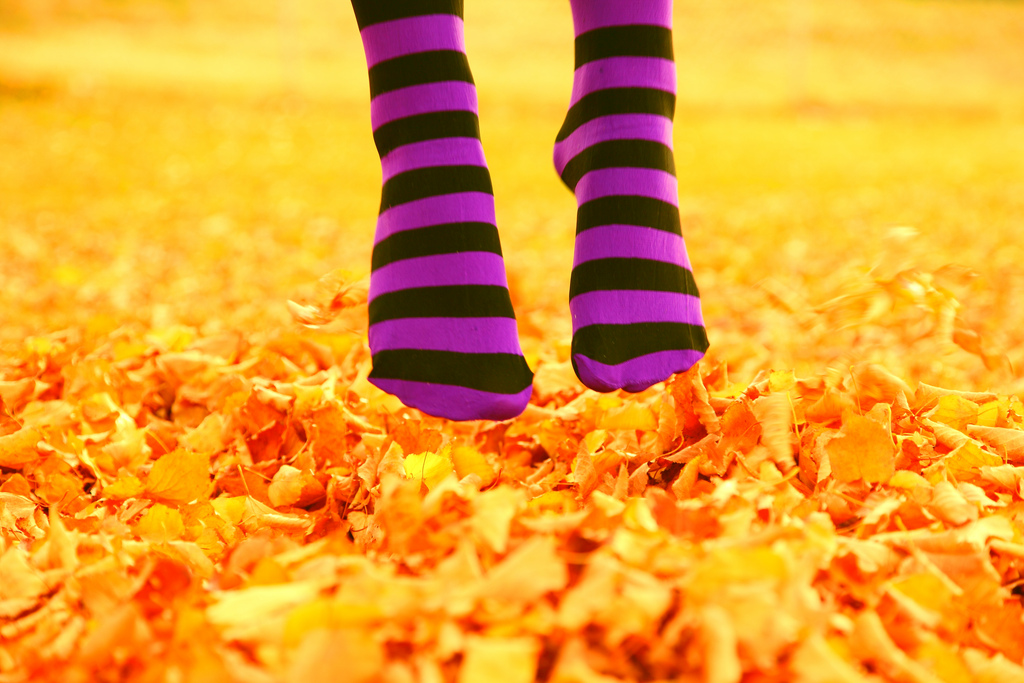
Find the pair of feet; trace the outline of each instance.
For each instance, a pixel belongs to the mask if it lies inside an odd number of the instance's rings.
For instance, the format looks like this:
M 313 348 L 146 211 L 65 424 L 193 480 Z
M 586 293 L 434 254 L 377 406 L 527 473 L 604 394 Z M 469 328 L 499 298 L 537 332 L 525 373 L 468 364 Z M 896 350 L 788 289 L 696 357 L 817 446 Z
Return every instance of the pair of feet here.
M 522 412 L 531 397 L 532 374 L 521 352 L 495 223 L 492 187 L 479 135 L 476 93 L 464 48 L 461 3 L 455 0 L 353 0 L 369 68 L 373 134 L 382 163 L 383 187 L 371 271 L 369 338 L 374 367 L 369 381 L 423 412 L 455 420 L 512 418 Z M 672 139 L 676 79 L 671 40 L 671 0 L 573 0 L 576 64 L 571 105 L 554 147 L 555 167 L 578 203 L 575 255 L 570 287 L 570 309 L 573 325 L 572 363 L 582 383 L 598 391 L 640 391 L 694 365 L 707 346 L 698 296 L 680 229 Z

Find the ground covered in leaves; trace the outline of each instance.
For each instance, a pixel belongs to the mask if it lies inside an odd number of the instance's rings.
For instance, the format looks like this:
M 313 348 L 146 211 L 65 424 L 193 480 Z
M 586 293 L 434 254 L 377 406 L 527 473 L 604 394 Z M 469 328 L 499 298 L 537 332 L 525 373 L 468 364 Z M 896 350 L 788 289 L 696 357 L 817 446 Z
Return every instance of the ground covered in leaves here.
M 371 363 L 362 337 L 349 334 L 293 335 L 255 346 L 236 333 L 204 337 L 185 327 L 157 333 L 126 329 L 92 343 L 71 333 L 30 339 L 18 356 L 4 358 L 0 421 L 1 667 L 3 680 L 372 681 L 610 682 L 615 680 L 1024 681 L 1022 624 L 1024 405 L 1015 397 L 909 385 L 875 364 L 806 379 L 785 371 L 763 373 L 748 384 L 731 384 L 724 366 L 706 366 L 634 396 L 582 392 L 567 362 L 551 359 L 539 366 L 535 400 L 520 419 L 504 423 L 449 423 L 405 409 L 365 381 Z
M 411 411 L 367 383 L 365 280 L 380 179 L 369 131 L 365 70 L 349 8 L 321 0 L 285 0 L 268 9 L 247 2 L 9 0 L 0 16 L 0 296 L 0 682 L 59 681 L 362 683 L 866 682 L 1024 682 L 1024 280 L 1019 232 L 1024 216 L 1024 12 L 1017 3 L 796 0 L 790 3 L 676 1 L 679 77 L 676 152 L 684 225 L 713 345 L 700 367 L 639 394 L 596 394 L 580 386 L 569 365 L 568 283 L 575 206 L 549 166 L 550 145 L 568 102 L 572 56 L 567 2 L 467 3 L 467 31 L 509 278 L 524 351 L 536 374 L 533 402 L 520 419 L 456 424 Z

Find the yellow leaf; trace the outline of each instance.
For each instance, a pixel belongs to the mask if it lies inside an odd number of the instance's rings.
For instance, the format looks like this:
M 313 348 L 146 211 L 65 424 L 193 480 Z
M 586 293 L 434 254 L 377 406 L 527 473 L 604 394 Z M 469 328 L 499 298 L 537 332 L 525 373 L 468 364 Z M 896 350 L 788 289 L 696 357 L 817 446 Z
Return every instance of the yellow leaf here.
M 723 589 L 735 584 L 766 581 L 777 581 L 783 578 L 787 572 L 785 560 L 777 553 L 766 547 L 755 547 L 751 548 L 723 548 L 714 550 L 703 561 L 696 565 L 687 588 L 689 593 L 698 598 L 714 600 L 714 596 L 720 594 Z
M 973 425 L 967 428 L 967 434 L 984 442 L 999 453 L 1004 453 L 1010 464 L 1024 462 L 1024 431 L 1009 428 L 987 427 Z
M 974 683 L 975 679 L 956 651 L 951 648 L 936 637 L 929 639 L 917 648 L 915 652 L 915 659 L 929 668 L 945 683 Z
M 216 512 L 219 516 L 232 524 L 237 525 L 241 524 L 245 511 L 246 504 L 248 497 L 244 496 L 224 497 L 222 496 L 210 501 Z
M 838 481 L 845 482 L 861 479 L 867 483 L 886 482 L 895 474 L 895 450 L 891 438 L 884 427 L 873 420 L 846 412 L 843 421 L 843 427 L 838 437 L 829 441 L 825 447 L 829 457 L 834 478 Z
M 529 683 L 534 680 L 541 648 L 537 638 L 531 637 L 503 638 L 488 638 L 476 636 L 469 636 L 466 641 L 465 656 L 459 672 L 458 683 Z
M 178 449 L 159 458 L 154 465 L 145 484 L 146 494 L 153 499 L 173 503 L 188 503 L 206 496 L 210 488 L 209 455 L 191 452 L 183 449 Z
M 592 454 L 596 452 L 603 444 L 607 438 L 608 434 L 606 430 L 593 430 L 584 437 L 583 442 L 588 452 Z
M 772 371 L 769 375 L 769 388 L 771 393 L 784 392 L 793 389 L 796 385 L 796 380 L 794 372 L 790 369 L 785 371 Z
M 913 489 L 919 486 L 928 487 L 931 485 L 923 476 L 914 472 L 907 470 L 899 470 L 889 480 L 888 485 L 894 488 Z
M 497 477 L 496 473 L 483 455 L 475 448 L 463 446 L 459 446 L 452 449 L 451 456 L 455 470 L 459 478 L 462 479 L 471 474 L 476 474 L 481 480 L 480 487 L 486 487 L 491 485 Z
M 949 454 L 945 460 L 947 471 L 956 478 L 961 479 L 979 475 L 981 467 L 986 466 L 993 467 L 1003 465 L 1002 459 L 996 455 L 983 450 L 975 443 L 968 441 L 957 448 Z
M 528 506 L 531 510 L 542 512 L 552 512 L 558 514 L 565 514 L 576 511 L 578 508 L 575 495 L 570 489 L 549 491 L 536 497 L 529 501 Z
M 179 539 L 185 530 L 181 513 L 177 510 L 161 504 L 156 504 L 147 510 L 135 525 L 135 533 L 142 539 L 156 543 L 161 543 Z
M 601 429 L 610 430 L 628 429 L 637 430 L 657 430 L 657 420 L 652 410 L 635 402 L 631 401 L 620 407 L 610 409 L 602 414 L 597 421 L 597 427 Z
M 954 597 L 947 583 L 931 573 L 918 573 L 896 579 L 892 582 L 891 587 L 910 598 L 920 605 L 935 612 L 940 613 L 951 605 Z
M 141 496 L 144 490 L 142 482 L 136 477 L 132 475 L 123 475 L 111 484 L 103 488 L 103 496 L 108 499 L 113 500 L 123 500 Z
M 25 465 L 36 460 L 40 457 L 36 447 L 42 437 L 39 432 L 32 428 L 24 427 L 14 433 L 4 436 L 0 436 L 0 467 L 19 469 Z
M 432 489 L 444 479 L 455 471 L 450 457 L 451 449 L 450 445 L 444 447 L 437 453 L 428 452 L 408 455 L 405 459 L 405 469 L 407 477 L 420 481 L 426 485 L 428 489 Z
M 382 619 L 384 614 L 379 606 L 371 602 L 361 603 L 346 603 L 333 598 L 319 598 L 311 602 L 300 605 L 291 611 L 286 619 L 283 636 L 286 647 L 298 645 L 309 632 L 318 629 L 364 628 Z
M 979 409 L 976 424 L 981 426 L 992 427 L 996 427 L 1002 412 L 1001 405 L 999 400 L 993 400 L 982 405 Z
M 974 424 L 978 418 L 979 408 L 977 404 L 958 395 L 950 394 L 940 398 L 936 407 L 929 415 L 932 420 L 940 422 L 960 431 L 964 431 L 968 424 Z

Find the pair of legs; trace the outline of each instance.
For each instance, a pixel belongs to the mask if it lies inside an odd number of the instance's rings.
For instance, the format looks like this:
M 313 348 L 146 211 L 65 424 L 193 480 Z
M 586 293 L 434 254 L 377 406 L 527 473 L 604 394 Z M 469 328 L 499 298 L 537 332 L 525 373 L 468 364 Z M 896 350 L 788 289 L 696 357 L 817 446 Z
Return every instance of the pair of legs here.
M 492 187 L 479 135 L 477 99 L 463 39 L 462 0 L 352 0 L 369 68 L 372 132 L 382 163 L 383 189 L 372 260 L 368 337 L 374 364 L 370 382 L 426 413 L 455 420 L 513 418 L 525 408 L 531 394 L 532 374 L 520 350 L 495 221 Z M 575 30 L 575 71 L 571 105 L 554 147 L 555 168 L 578 202 L 575 251 L 569 302 L 573 325 L 572 363 L 582 382 L 597 391 L 639 391 L 691 367 L 708 347 L 699 301 L 680 229 L 672 140 L 676 80 L 671 38 L 672 0 L 571 0 Z

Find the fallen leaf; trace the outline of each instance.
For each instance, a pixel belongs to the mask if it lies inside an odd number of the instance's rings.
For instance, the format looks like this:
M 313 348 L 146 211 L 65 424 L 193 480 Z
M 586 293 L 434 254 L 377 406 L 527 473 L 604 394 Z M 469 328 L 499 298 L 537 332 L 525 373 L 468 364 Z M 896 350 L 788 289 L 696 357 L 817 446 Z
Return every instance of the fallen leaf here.
M 847 412 L 843 417 L 843 426 L 839 436 L 830 440 L 825 446 L 831 465 L 833 475 L 837 481 L 848 482 L 860 479 L 867 483 L 885 482 L 891 479 L 895 472 L 895 451 L 891 438 L 883 427 L 875 421 Z

